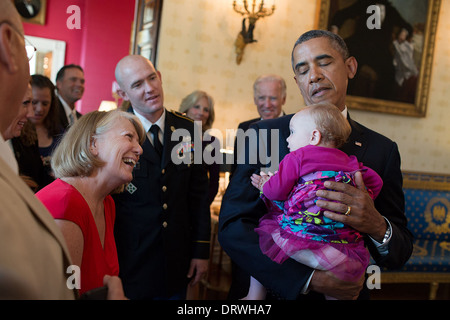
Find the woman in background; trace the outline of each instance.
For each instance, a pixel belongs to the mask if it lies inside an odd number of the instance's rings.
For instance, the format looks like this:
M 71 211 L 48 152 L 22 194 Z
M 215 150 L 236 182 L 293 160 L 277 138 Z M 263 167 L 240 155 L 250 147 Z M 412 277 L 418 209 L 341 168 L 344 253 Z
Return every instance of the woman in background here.
M 202 127 L 202 139 L 203 159 L 205 160 L 205 155 L 207 154 L 211 156 L 211 160 L 215 158 L 215 152 L 217 148 L 213 148 L 218 142 L 215 137 L 205 133 L 208 129 L 211 129 L 215 118 L 214 107 L 214 99 L 204 91 L 197 90 L 189 94 L 183 99 L 179 108 L 179 111 L 186 114 L 187 116 L 195 121 L 201 121 Z M 204 161 L 204 164 L 208 170 L 209 178 L 209 204 L 211 205 L 218 191 L 219 185 L 220 164 L 215 161 Z
M 39 150 L 47 175 L 53 176 L 50 165 L 51 155 L 58 143 L 64 130 L 59 124 L 58 117 L 58 109 L 56 105 L 55 87 L 49 78 L 45 76 L 36 74 L 31 76 L 33 81 L 31 81 L 33 97 L 32 103 L 34 111 L 33 115 L 29 119 L 34 125 L 37 133 Z M 52 181 L 52 178 L 48 183 Z
M 6 130 L 2 133 L 5 141 L 9 141 L 17 162 L 19 170 L 19 174 L 31 189 L 35 192 L 44 185 L 44 176 L 45 178 L 44 168 L 39 153 L 36 134 L 33 125 L 28 121 L 28 117 L 33 114 L 32 101 L 32 93 L 31 84 L 29 84 L 22 103 L 22 107 L 19 112 L 16 118 Z

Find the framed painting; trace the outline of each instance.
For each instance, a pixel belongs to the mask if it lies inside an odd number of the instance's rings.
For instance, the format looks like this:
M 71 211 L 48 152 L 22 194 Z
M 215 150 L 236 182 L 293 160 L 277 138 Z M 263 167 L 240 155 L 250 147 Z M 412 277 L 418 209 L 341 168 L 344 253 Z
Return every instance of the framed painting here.
M 32 23 L 43 25 L 45 24 L 46 12 L 47 0 L 12 0 L 16 8 L 20 15 L 23 22 Z
M 354 79 L 349 80 L 347 104 L 349 108 L 408 116 L 425 117 L 427 109 L 437 25 L 441 0 L 318 0 L 318 10 L 316 28 L 329 30 L 338 34 L 346 41 L 350 54 L 355 57 L 358 63 L 358 70 Z

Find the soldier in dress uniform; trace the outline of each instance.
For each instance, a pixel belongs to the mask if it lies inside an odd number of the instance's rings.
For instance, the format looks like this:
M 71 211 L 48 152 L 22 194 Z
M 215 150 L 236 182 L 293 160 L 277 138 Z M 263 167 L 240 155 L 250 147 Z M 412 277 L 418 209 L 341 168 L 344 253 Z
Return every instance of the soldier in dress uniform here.
M 194 129 L 194 121 L 182 115 L 168 110 L 164 107 L 164 98 L 160 71 L 156 70 L 149 60 L 139 55 L 129 55 L 120 60 L 116 68 L 116 79 L 120 87 L 118 94 L 132 105 L 127 110 L 136 114 L 141 121 L 148 134 L 143 146 L 143 153 L 134 170 L 134 177 L 123 193 L 114 196 L 116 211 L 115 235 L 119 261 L 120 272 L 126 296 L 132 299 L 185 299 L 187 284 L 194 285 L 206 274 L 209 255 L 210 227 L 210 215 L 207 198 L 208 192 L 208 177 L 201 160 L 194 161 L 195 148 L 201 148 L 201 137 L 194 137 L 201 133 Z M 172 141 L 172 133 L 178 137 Z M 200 141 L 200 146 L 195 145 L 195 141 Z

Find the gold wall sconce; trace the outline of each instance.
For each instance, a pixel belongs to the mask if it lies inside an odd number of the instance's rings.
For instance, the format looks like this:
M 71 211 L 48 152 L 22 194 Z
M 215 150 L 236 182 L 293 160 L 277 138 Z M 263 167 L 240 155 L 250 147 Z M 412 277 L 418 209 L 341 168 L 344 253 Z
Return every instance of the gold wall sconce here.
M 244 16 L 242 23 L 242 28 L 237 37 L 235 41 L 236 62 L 238 65 L 241 63 L 245 47 L 249 43 L 258 41 L 253 38 L 253 33 L 255 26 L 256 21 L 260 18 L 272 15 L 275 10 L 275 4 L 272 5 L 270 9 L 264 7 L 264 0 L 251 0 L 251 11 L 249 8 L 249 4 L 247 0 L 241 0 L 243 5 L 237 5 L 236 0 L 233 0 L 233 9 L 238 13 Z M 248 27 L 246 26 L 246 22 L 248 22 Z

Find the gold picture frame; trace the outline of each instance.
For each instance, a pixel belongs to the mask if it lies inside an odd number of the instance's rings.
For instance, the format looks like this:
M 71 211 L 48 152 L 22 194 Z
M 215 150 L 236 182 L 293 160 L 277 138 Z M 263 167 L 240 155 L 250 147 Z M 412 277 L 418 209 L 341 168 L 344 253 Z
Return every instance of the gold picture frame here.
M 381 0 L 376 2 L 387 4 L 381 10 L 382 23 L 377 26 L 373 24 L 376 11 L 371 6 L 371 2 L 363 0 L 317 0 L 318 6 L 316 25 L 317 29 L 333 30 L 342 36 L 349 46 L 350 54 L 356 56 L 358 63 L 358 72 L 354 79 L 350 80 L 347 101 L 348 107 L 353 109 L 415 117 L 425 117 L 427 108 L 438 19 L 441 0 L 408 0 L 406 6 L 394 7 L 394 3 L 405 2 L 406 0 L 388 1 Z M 404 50 L 399 49 L 399 43 L 413 49 L 405 56 L 414 62 L 410 73 L 405 73 L 402 67 Z M 412 28 L 394 26 L 394 21 L 399 17 L 395 14 L 389 14 L 395 10 L 398 12 L 403 20 L 407 22 Z M 383 45 L 374 46 L 372 42 L 381 37 L 383 31 L 386 35 Z M 403 13 L 419 19 L 416 21 L 410 21 L 402 17 Z M 400 40 L 400 32 L 404 28 L 408 38 Z M 383 48 L 383 53 L 378 53 L 379 48 Z M 375 70 L 385 70 L 385 65 L 387 72 L 380 72 Z M 365 11 L 356 10 L 356 6 Z M 367 24 L 361 28 L 361 23 Z M 413 59 L 411 52 L 415 55 Z M 389 57 L 391 62 L 389 66 Z
M 46 14 L 47 0 L 12 0 L 23 22 L 32 23 L 41 25 L 45 25 Z

